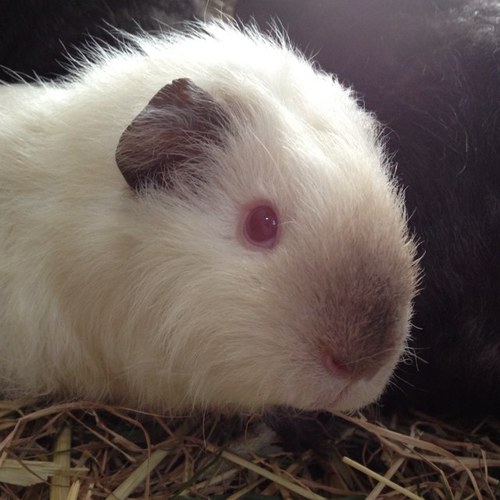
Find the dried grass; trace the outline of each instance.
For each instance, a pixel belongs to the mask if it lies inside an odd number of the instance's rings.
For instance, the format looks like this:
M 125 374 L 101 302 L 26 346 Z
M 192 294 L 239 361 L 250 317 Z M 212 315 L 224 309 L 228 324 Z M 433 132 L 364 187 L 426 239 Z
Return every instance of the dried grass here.
M 397 415 L 383 422 L 359 416 L 337 416 L 336 434 L 331 441 L 329 456 L 319 456 L 310 451 L 299 454 L 286 453 L 277 445 L 275 436 L 257 417 L 233 418 L 209 416 L 177 418 L 138 413 L 118 407 L 83 403 L 47 405 L 18 401 L 0 403 L 0 497 L 8 499 L 106 499 L 143 498 L 163 499 L 175 497 L 245 499 L 274 498 L 350 498 L 381 498 L 492 499 L 500 497 L 500 421 L 484 420 L 468 430 L 417 414 L 402 417 Z

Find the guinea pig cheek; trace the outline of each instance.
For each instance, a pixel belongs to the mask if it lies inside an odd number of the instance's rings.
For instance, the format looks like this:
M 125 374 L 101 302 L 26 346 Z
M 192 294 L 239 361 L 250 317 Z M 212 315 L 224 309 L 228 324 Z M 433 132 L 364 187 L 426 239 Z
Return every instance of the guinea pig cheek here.
M 260 202 L 254 202 L 243 207 L 240 214 L 240 218 L 238 226 L 238 239 L 244 247 L 254 250 L 268 250 L 274 248 L 279 242 L 281 230 L 278 212 L 270 202 L 262 201 Z

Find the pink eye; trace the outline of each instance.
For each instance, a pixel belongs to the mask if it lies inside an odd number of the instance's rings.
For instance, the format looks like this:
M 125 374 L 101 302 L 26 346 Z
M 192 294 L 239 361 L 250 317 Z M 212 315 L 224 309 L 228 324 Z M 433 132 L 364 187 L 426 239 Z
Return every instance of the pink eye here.
M 267 248 L 271 248 L 276 244 L 278 232 L 278 217 L 274 209 L 267 205 L 260 205 L 250 210 L 245 219 L 243 231 L 245 238 L 250 245 Z

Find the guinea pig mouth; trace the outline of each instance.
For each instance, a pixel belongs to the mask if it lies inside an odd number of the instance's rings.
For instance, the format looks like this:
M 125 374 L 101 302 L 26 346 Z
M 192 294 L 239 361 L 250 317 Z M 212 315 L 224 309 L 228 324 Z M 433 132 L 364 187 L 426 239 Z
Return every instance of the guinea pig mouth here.
M 339 406 L 344 402 L 347 396 L 350 386 L 348 385 L 339 391 L 333 398 L 330 402 L 324 403 L 319 405 L 313 409 L 317 411 L 325 411 L 332 412 L 337 411 Z
M 351 383 L 343 386 L 337 390 L 333 390 L 331 394 L 326 395 L 325 393 L 319 395 L 315 398 L 302 405 L 298 406 L 296 410 L 305 411 L 325 411 L 330 412 L 339 411 L 339 405 L 344 403 L 351 385 Z

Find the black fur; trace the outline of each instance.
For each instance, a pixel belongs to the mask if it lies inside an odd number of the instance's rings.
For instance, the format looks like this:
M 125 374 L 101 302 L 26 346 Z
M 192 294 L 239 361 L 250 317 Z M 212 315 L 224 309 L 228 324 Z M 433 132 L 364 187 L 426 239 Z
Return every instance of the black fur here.
M 112 33 L 112 28 L 118 28 L 133 34 L 141 29 L 152 32 L 172 26 L 193 18 L 197 11 L 196 0 L 2 0 L 0 4 L 0 81 L 11 82 L 19 80 L 14 73 L 19 73 L 22 78 L 31 79 L 36 75 L 41 78 L 50 79 L 67 73 L 69 66 L 68 55 L 78 56 L 78 51 L 91 39 L 108 44 L 116 45 L 120 39 L 119 35 Z
M 397 173 L 405 187 L 411 226 L 419 239 L 424 271 L 423 288 L 416 302 L 412 345 L 421 360 L 399 368 L 397 383 L 386 395 L 385 404 L 410 405 L 432 412 L 463 415 L 500 415 L 500 1 L 414 0 L 407 2 L 396 0 L 310 0 L 307 5 L 301 0 L 246 0 L 240 3 L 238 14 L 246 21 L 253 15 L 263 27 L 272 16 L 281 20 L 293 41 L 309 54 L 314 55 L 322 67 L 355 88 L 366 104 L 388 128 L 388 145 L 397 163 Z

